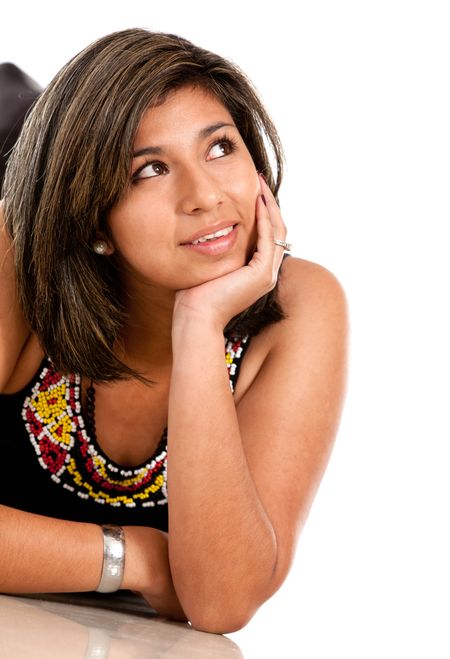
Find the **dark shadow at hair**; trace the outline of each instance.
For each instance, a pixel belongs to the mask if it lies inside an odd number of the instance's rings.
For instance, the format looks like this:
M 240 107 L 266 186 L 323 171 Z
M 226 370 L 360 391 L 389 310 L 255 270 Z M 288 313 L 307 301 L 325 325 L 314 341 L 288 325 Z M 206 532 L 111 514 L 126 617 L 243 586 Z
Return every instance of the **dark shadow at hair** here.
M 0 63 L 0 191 L 4 176 L 8 158 L 18 138 L 27 114 L 42 91 L 41 87 L 37 83 L 13 63 Z

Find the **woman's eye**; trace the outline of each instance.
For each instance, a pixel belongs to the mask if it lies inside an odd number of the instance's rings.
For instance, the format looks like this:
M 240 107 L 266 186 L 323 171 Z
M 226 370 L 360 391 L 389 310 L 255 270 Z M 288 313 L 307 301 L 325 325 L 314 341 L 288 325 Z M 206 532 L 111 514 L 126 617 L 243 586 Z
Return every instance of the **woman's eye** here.
M 145 164 L 139 168 L 133 176 L 133 181 L 157 177 L 168 172 L 167 167 L 164 163 L 158 161 L 154 161 Z M 237 148 L 235 142 L 228 138 L 223 138 L 218 140 L 210 147 L 209 154 L 214 153 L 218 154 L 213 159 L 221 158 L 232 153 Z
M 161 174 L 165 171 L 165 167 L 162 163 L 156 162 L 148 163 L 142 167 L 134 174 L 133 178 L 134 180 L 147 178 L 151 178 L 157 176 Z
M 215 151 L 219 154 L 218 157 L 221 157 L 230 153 L 234 150 L 233 147 L 232 143 L 228 140 L 219 140 L 221 141 L 215 143 L 212 147 L 210 151 L 210 153 L 214 151 Z

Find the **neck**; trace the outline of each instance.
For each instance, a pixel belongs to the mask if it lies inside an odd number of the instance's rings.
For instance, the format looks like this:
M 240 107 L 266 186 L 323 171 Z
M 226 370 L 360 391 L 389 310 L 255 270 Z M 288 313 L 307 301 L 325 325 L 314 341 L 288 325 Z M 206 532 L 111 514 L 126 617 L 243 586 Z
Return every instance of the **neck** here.
M 132 367 L 142 370 L 148 368 L 154 370 L 159 368 L 163 369 L 172 365 L 172 318 L 176 291 L 159 289 L 146 286 L 145 294 L 130 293 L 127 298 L 126 303 L 127 321 L 122 330 L 118 344 L 119 357 Z

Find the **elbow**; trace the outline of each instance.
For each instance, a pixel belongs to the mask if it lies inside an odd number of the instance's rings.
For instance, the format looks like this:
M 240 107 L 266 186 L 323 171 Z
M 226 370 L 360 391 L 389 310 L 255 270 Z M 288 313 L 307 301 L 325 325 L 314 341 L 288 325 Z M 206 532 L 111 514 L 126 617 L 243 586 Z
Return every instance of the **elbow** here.
M 183 572 L 178 573 L 172 566 L 172 575 L 174 579 L 174 586 L 184 611 L 192 627 L 199 631 L 216 634 L 229 634 L 243 629 L 249 622 L 263 603 L 270 598 L 273 592 L 272 582 L 273 578 L 271 563 L 270 570 L 266 568 L 264 574 L 264 579 L 253 575 L 253 579 L 245 580 L 242 574 L 222 578 L 213 582 L 209 579 L 199 578 L 187 580 Z
M 197 598 L 195 603 L 191 601 L 191 606 L 187 605 L 184 609 L 191 625 L 198 631 L 217 634 L 226 634 L 236 632 L 242 629 L 248 624 L 267 597 L 263 599 L 259 598 L 250 602 L 242 598 L 242 593 L 237 597 L 226 598 L 219 602 L 217 598 Z
M 189 617 L 189 621 L 193 628 L 199 631 L 216 634 L 226 634 L 236 632 L 245 627 L 253 616 L 254 612 L 250 614 L 248 612 L 242 613 L 230 609 L 226 611 L 210 613 L 206 611 L 200 613 L 196 612 L 193 616 Z
M 239 593 L 230 591 L 222 596 L 215 590 L 206 592 L 196 589 L 187 597 L 180 597 L 184 612 L 191 626 L 198 631 L 217 634 L 226 634 L 236 632 L 245 627 L 267 597 L 261 597 L 261 592 L 252 597 L 242 589 Z
M 237 597 L 220 602 L 211 598 L 195 598 L 195 603 L 192 601 L 184 607 L 187 617 L 192 627 L 199 631 L 218 634 L 226 634 L 239 631 L 247 625 L 261 606 L 278 590 L 281 585 L 282 581 L 272 581 L 269 589 L 265 589 L 263 594 L 259 593 L 256 597 L 246 601 L 242 599 L 242 593 Z M 203 606 L 199 606 L 200 599 L 203 599 Z

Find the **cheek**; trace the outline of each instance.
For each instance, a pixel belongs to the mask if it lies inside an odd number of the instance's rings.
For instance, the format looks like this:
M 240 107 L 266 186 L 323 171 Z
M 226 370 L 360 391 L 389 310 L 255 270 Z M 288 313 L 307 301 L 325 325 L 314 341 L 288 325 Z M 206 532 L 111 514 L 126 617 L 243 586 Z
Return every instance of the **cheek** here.
M 116 206 L 110 213 L 107 220 L 111 236 L 116 248 L 124 254 L 133 253 L 138 253 L 144 249 L 148 248 L 148 244 L 157 245 L 164 242 L 164 237 L 161 230 L 149 216 L 147 205 L 132 204 L 125 201 Z
M 245 237 L 245 261 L 247 264 L 253 255 L 256 246 L 257 238 L 256 215 L 256 208 L 257 198 L 260 193 L 260 184 L 257 172 L 254 168 L 250 171 L 247 167 L 235 181 L 233 190 L 236 203 L 240 210 L 245 226 L 243 237 Z
M 256 170 L 253 167 L 250 171 L 248 167 L 237 173 L 233 178 L 232 185 L 233 195 L 247 213 L 252 213 L 253 218 L 256 210 L 256 204 L 257 198 L 260 193 L 260 184 Z

